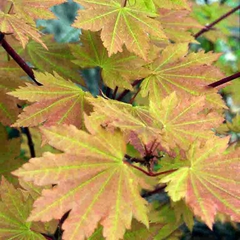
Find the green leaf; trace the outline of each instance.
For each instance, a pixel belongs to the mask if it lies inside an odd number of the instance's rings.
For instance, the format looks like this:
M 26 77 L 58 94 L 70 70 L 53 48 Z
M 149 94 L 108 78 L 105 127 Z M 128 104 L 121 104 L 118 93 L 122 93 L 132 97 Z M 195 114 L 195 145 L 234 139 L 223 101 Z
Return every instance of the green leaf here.
M 71 53 L 78 59 L 71 61 L 83 68 L 88 68 L 97 67 L 97 66 L 101 68 L 101 75 L 102 79 L 107 86 L 113 89 L 117 86 L 128 89 L 133 90 L 131 83 L 133 80 L 140 79 L 149 75 L 149 71 L 142 67 L 145 63 L 144 61 L 132 53 L 130 53 L 124 48 L 124 52 L 115 54 L 109 57 L 107 51 L 103 45 L 99 33 L 93 33 L 89 31 L 83 31 L 83 34 L 81 36 L 81 40 L 82 46 L 74 44 L 75 45 L 70 45 Z
M 47 35 L 42 39 L 48 48 L 48 50 L 42 47 L 42 45 L 34 41 L 30 41 L 27 45 L 25 51 L 21 55 L 25 60 L 30 62 L 34 67 L 40 71 L 44 72 L 48 72 L 52 74 L 53 72 L 57 72 L 61 76 L 71 80 L 78 83 L 85 87 L 85 83 L 78 71 L 79 67 L 71 62 L 74 58 L 70 51 L 67 43 L 60 43 L 53 41 L 53 36 Z
M 9 183 L 3 178 L 1 182 L 0 189 L 0 194 L 1 198 L 0 203 L 0 239 L 33 240 L 43 240 L 46 238 L 38 232 L 32 231 L 31 227 L 32 223 L 26 221 L 29 215 L 32 207 L 33 201 L 32 197 L 25 197 L 20 189 L 16 189 Z

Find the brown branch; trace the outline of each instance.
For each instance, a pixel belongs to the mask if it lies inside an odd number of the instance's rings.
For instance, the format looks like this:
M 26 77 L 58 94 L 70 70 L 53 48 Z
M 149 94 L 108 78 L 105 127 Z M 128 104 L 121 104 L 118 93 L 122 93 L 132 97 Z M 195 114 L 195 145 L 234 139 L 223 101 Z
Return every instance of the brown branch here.
M 127 154 L 125 154 L 125 158 L 129 159 L 131 162 L 142 163 L 146 162 L 145 161 L 144 159 L 132 157 Z
M 128 0 L 123 0 L 122 7 L 126 7 L 127 1 Z
M 141 88 L 139 86 L 139 88 L 132 98 L 130 99 L 129 103 L 132 104 L 139 92 L 140 92 Z
M 213 87 L 213 88 L 221 85 L 228 82 L 240 77 L 240 72 L 236 73 L 232 75 L 222 79 L 218 81 L 212 83 L 207 86 L 208 87 Z
M 30 131 L 28 127 L 23 127 L 21 128 L 22 132 L 23 133 L 27 136 L 28 144 L 30 152 L 31 159 L 32 158 L 36 157 L 34 146 L 34 145 Z
M 110 98 L 111 88 L 107 87 L 106 90 L 106 91 L 105 95 L 109 98 Z
M 4 34 L 0 32 L 0 44 L 5 50 L 15 61 L 27 74 L 38 86 L 42 86 L 42 84 L 36 81 L 35 77 L 34 76 L 33 70 L 27 64 L 16 52 L 7 42 L 4 38 Z
M 171 173 L 177 170 L 179 169 L 174 169 L 162 172 L 154 173 L 145 171 L 145 170 L 141 168 L 129 163 L 130 162 L 124 161 L 124 163 L 138 170 L 151 177 L 155 177 L 163 174 Z
M 115 99 L 116 97 L 117 92 L 118 90 L 118 86 L 116 86 L 114 91 L 113 94 L 112 99 Z
M 219 22 L 224 19 L 228 17 L 230 15 L 236 11 L 240 9 L 240 5 L 239 5 L 220 17 L 210 24 L 206 26 L 194 35 L 195 38 L 197 38 L 204 33 L 208 31 Z
M 126 95 L 131 91 L 129 90 L 125 90 L 118 96 L 117 100 L 119 101 L 123 99 L 124 96 L 125 98 L 125 94 Z M 139 80 L 135 80 L 132 84 L 133 88 L 135 86 L 143 80 L 143 79 Z
M 7 14 L 11 14 L 10 13 L 13 8 L 13 3 L 11 3 L 11 4 L 8 11 L 7 10 Z

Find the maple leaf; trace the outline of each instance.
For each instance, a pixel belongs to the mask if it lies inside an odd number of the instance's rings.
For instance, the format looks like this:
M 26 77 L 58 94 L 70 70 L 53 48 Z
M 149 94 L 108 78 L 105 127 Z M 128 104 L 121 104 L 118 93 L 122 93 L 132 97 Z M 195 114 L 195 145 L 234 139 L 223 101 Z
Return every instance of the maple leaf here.
M 41 38 L 41 34 L 37 31 L 37 29 L 24 21 L 20 16 L 11 14 L 6 14 L 0 10 L 0 32 L 4 33 L 5 34 L 14 34 L 14 36 L 17 40 L 21 42 L 21 43 L 24 49 L 29 39 L 30 38 L 31 38 L 43 45 L 46 49 L 47 48 L 46 46 L 40 38 Z
M 224 121 L 224 117 L 220 115 L 216 112 L 211 112 L 207 114 L 201 113 L 206 105 L 205 96 L 194 97 L 194 96 L 185 97 L 181 97 L 174 92 L 167 97 L 163 99 L 161 103 L 150 101 L 150 106 L 149 110 L 151 115 L 156 119 L 154 124 L 157 126 L 162 126 L 162 137 L 163 141 L 161 142 L 164 147 L 169 148 L 173 148 L 178 146 L 181 150 L 182 149 L 186 150 L 194 139 L 198 138 L 199 139 L 206 140 L 214 136 L 214 132 L 210 130 L 220 124 Z
M 193 229 L 194 223 L 194 217 L 192 212 L 189 208 L 185 203 L 183 200 L 181 200 L 177 202 L 172 202 L 172 203 L 176 217 L 177 222 L 178 221 L 182 218 L 185 224 L 186 224 L 190 231 L 194 230 Z
M 220 139 L 220 138 L 215 137 L 207 141 L 204 144 L 198 141 L 196 141 L 192 144 L 187 153 L 187 161 L 186 166 L 179 169 L 160 180 L 161 183 L 168 183 L 166 190 L 173 201 L 184 199 L 195 215 L 200 217 L 207 225 L 211 229 L 214 222 L 214 218 L 218 211 L 219 212 L 231 216 L 231 220 L 236 221 L 240 220 L 239 206 L 240 204 L 239 196 L 240 196 L 239 186 L 240 154 L 239 149 L 233 152 L 226 154 L 224 152 L 228 145 L 229 137 Z
M 17 184 L 18 181 L 16 177 L 11 174 L 12 171 L 20 167 L 20 166 L 27 161 L 25 161 L 19 157 L 20 153 L 20 138 L 18 138 L 8 139 L 8 135 L 6 130 L 4 126 L 0 124 L 0 173 L 0 177 L 4 176 L 6 179 L 12 183 Z
M 94 106 L 94 112 L 90 114 L 93 119 L 98 119 L 100 115 L 100 122 L 108 127 L 120 127 L 131 139 L 131 132 L 134 132 L 142 140 L 144 144 L 148 144 L 155 139 L 160 143 L 162 147 L 168 151 L 176 147 L 180 147 L 182 149 L 188 149 L 189 145 L 197 137 L 205 140 L 214 136 L 214 132 L 209 130 L 214 127 L 223 122 L 224 117 L 215 112 L 211 112 L 207 114 L 201 113 L 206 105 L 205 96 L 201 96 L 197 97 L 193 96 L 179 96 L 174 92 L 159 103 L 151 101 L 149 108 L 140 106 L 132 106 L 129 104 L 122 103 L 112 100 L 108 100 L 101 98 L 87 98 L 90 103 Z M 133 145 L 136 139 L 131 142 Z M 103 114 L 105 118 L 102 117 Z
M 77 0 L 77 2 L 86 8 L 86 10 L 79 10 L 77 19 L 73 25 L 73 27 L 81 28 L 86 30 L 97 31 L 101 30 L 101 38 L 105 47 L 107 48 L 109 57 L 110 56 L 115 53 L 124 51 L 123 50 L 124 43 L 128 51 L 132 52 L 146 60 L 150 47 L 150 35 L 159 39 L 167 38 L 161 29 L 161 24 L 157 21 L 151 18 L 157 15 L 152 12 L 153 11 L 147 9 L 142 1 L 136 1 L 135 4 L 130 4 L 127 0 L 127 6 L 122 7 L 122 0 L 101 0 L 97 1 L 87 0 Z
M 189 16 L 189 11 L 185 10 L 179 10 L 159 9 L 159 14 L 160 16 L 156 19 L 160 21 L 165 33 L 168 38 L 175 42 L 197 42 L 190 32 L 187 30 L 196 29 L 200 29 L 204 27 L 200 24 L 193 18 Z
M 228 121 L 227 119 L 226 123 L 222 124 L 221 126 L 216 129 L 216 132 L 220 134 L 224 134 L 226 135 L 232 133 L 230 132 L 240 133 L 240 114 L 238 114 L 234 117 L 233 117 L 231 121 Z
M 173 240 L 178 238 L 180 232 L 177 228 L 184 222 L 180 221 L 176 221 L 176 218 L 173 209 L 168 206 L 170 205 L 164 205 L 160 207 L 159 206 L 156 212 L 156 208 L 151 205 L 149 216 L 149 230 L 141 223 L 133 219 L 131 230 L 127 230 L 124 236 L 124 240 L 145 240 L 166 239 L 171 239 Z M 102 240 L 106 239 L 102 236 L 102 227 L 99 227 L 94 233 L 88 240 Z
M 18 87 L 24 85 L 24 81 L 19 79 L 21 77 L 25 75 L 24 71 L 20 68 L 17 65 L 14 61 L 10 61 L 8 62 L 0 62 L 0 116 L 0 121 L 2 124 L 10 126 L 12 124 L 16 121 L 17 117 L 20 112 L 20 110 L 17 106 L 17 104 L 21 105 L 23 101 L 19 101 L 18 99 L 8 95 L 7 94 L 8 91 L 12 91 Z
M 13 239 L 36 240 L 43 240 L 46 238 L 38 232 L 32 229 L 32 223 L 26 221 L 30 213 L 33 203 L 33 199 L 29 196 L 25 196 L 20 189 L 16 189 L 9 183 L 3 178 L 1 182 L 0 189 L 0 213 L 1 211 L 0 218 L 0 239 Z M 49 233 L 43 228 L 43 233 Z M 34 225 L 37 227 L 37 224 Z
M 109 57 L 107 51 L 102 44 L 100 37 L 100 33 L 93 33 L 89 31 L 83 31 L 83 33 L 81 36 L 81 42 L 84 46 L 74 45 L 70 46 L 72 53 L 77 59 L 72 61 L 83 68 L 89 68 L 97 66 L 101 68 L 101 75 L 104 82 L 107 86 L 113 89 L 117 86 L 128 89 L 133 90 L 130 80 L 140 79 L 147 76 L 150 73 L 145 69 L 141 67 L 146 64 L 144 61 L 135 55 L 124 50 L 124 52 L 115 54 Z
M 237 79 L 230 84 L 232 85 L 230 85 L 225 88 L 224 89 L 224 93 L 231 95 L 231 97 L 233 100 L 234 104 L 236 104 L 238 106 L 240 105 L 240 98 L 239 94 L 240 90 L 240 80 L 238 79 Z M 239 111 L 239 107 L 237 107 L 236 111 L 234 112 L 238 112 Z M 230 107 L 233 108 L 233 106 Z M 240 59 L 239 62 L 240 63 Z M 240 66 L 240 64 L 238 65 Z
M 27 87 L 21 87 L 15 91 L 7 94 L 17 97 L 20 99 L 26 99 L 31 102 L 35 102 L 33 104 L 24 108 L 23 112 L 19 115 L 19 119 L 11 126 L 36 126 L 41 123 L 44 123 L 45 126 L 50 126 L 50 125 L 67 123 L 68 124 L 73 124 L 80 128 L 84 128 L 83 117 L 83 112 L 89 113 L 91 111 L 91 107 L 84 99 L 86 95 L 89 95 L 89 93 L 85 92 L 79 87 L 70 81 L 66 81 L 56 73 L 52 75 L 48 73 L 44 73 L 34 72 L 36 79 L 44 85 L 42 86 L 35 86 L 31 84 L 27 84 Z
M 129 134 L 133 131 L 135 133 L 139 135 L 144 140 L 144 144 L 150 142 L 155 135 L 160 133 L 160 129 L 156 129 L 156 127 L 152 126 L 153 119 L 151 115 L 149 114 L 148 107 L 144 106 L 135 106 L 114 100 L 109 99 L 107 100 L 101 97 L 96 98 L 88 97 L 87 99 L 94 107 L 94 111 L 92 112 L 90 117 L 99 123 L 109 128 L 112 127 L 119 127 L 128 135 L 128 139 L 130 138 Z M 132 141 L 133 145 L 135 141 Z
M 14 8 L 14 12 L 18 15 L 22 16 L 27 22 L 34 23 L 35 18 L 36 19 L 48 19 L 55 18 L 54 14 L 49 10 L 49 8 L 55 5 L 60 4 L 65 2 L 65 0 L 8 0 L 13 4 Z
M 48 10 L 49 7 L 65 2 L 65 0 L 3 0 L 0 10 L 0 32 L 7 34 L 12 34 L 12 32 L 18 41 L 19 39 L 24 49 L 28 41 L 30 37 L 31 38 L 40 43 L 43 47 L 47 48 L 43 41 L 41 39 L 41 34 L 37 29 L 34 20 L 36 19 L 43 18 L 47 19 L 55 17 L 52 12 Z
M 17 106 L 17 105 L 19 101 L 15 98 L 12 97 L 8 95 L 6 91 L 2 89 L 0 89 L 0 123 L 4 124 L 2 125 L 7 125 L 9 126 L 15 122 L 19 113 L 20 113 L 20 109 Z
M 104 227 L 103 235 L 108 240 L 115 240 L 123 237 L 126 228 L 130 229 L 132 217 L 143 223 L 148 227 L 147 209 L 146 206 L 147 202 L 139 195 L 140 187 L 150 188 L 139 174 L 143 174 L 123 162 L 126 149 L 126 143 L 120 131 L 117 131 L 113 134 L 103 129 L 99 128 L 94 135 L 89 134 L 73 126 L 61 125 L 63 126 L 42 127 L 41 132 L 47 140 L 50 145 L 66 153 L 54 155 L 54 154 L 47 152 L 40 158 L 34 158 L 13 173 L 26 181 L 34 181 L 34 184 L 39 185 L 57 184 L 56 187 L 50 190 L 43 190 L 42 195 L 34 204 L 34 208 L 28 220 L 30 221 L 35 220 L 47 221 L 54 218 L 59 219 L 66 212 L 71 209 L 69 216 L 63 224 L 63 239 L 73 240 L 80 240 L 91 235 L 99 222 Z M 138 175 L 134 174 L 137 171 Z
M 217 91 L 213 89 L 206 90 L 206 86 L 211 83 L 223 78 L 225 76 L 215 67 L 209 65 L 218 59 L 219 55 L 210 52 L 206 53 L 202 51 L 195 53 L 191 53 L 187 55 L 188 49 L 188 43 L 180 43 L 176 44 L 171 44 L 164 49 L 161 54 L 153 63 L 148 65 L 149 69 L 153 71 L 149 77 L 145 78 L 141 84 L 141 89 L 140 93 L 145 96 L 149 93 L 150 99 L 156 102 L 161 102 L 163 98 L 175 90 L 181 94 L 201 95 L 205 92 L 207 96 L 207 100 L 211 106 L 219 107 L 223 108 L 224 104 L 220 96 L 217 96 Z M 215 103 L 213 106 L 212 103 L 213 91 L 215 91 Z M 218 105 L 215 106 L 217 100 Z
M 64 77 L 78 83 L 85 87 L 85 82 L 77 71 L 79 67 L 71 62 L 74 58 L 69 49 L 68 44 L 64 43 L 58 43 L 53 40 L 53 35 L 47 35 L 42 38 L 43 42 L 47 45 L 48 51 L 43 46 L 38 43 L 34 41 L 29 41 L 24 51 L 19 53 L 24 59 L 26 61 L 31 62 L 32 65 L 40 71 L 44 72 L 48 72 L 52 74 L 54 71 L 63 77 Z
M 31 196 L 33 200 L 35 200 L 40 197 L 43 189 L 50 189 L 53 187 L 50 185 L 46 186 L 42 187 L 43 186 L 37 186 L 31 183 L 32 182 L 27 182 L 22 179 L 18 179 L 19 181 L 19 185 L 24 189 L 21 189 L 21 192 L 25 195 L 25 199 L 28 198 L 29 194 Z M 31 230 L 36 232 L 48 234 L 51 233 L 52 235 L 55 233 L 58 226 L 59 222 L 58 220 L 53 220 L 49 222 L 31 222 Z

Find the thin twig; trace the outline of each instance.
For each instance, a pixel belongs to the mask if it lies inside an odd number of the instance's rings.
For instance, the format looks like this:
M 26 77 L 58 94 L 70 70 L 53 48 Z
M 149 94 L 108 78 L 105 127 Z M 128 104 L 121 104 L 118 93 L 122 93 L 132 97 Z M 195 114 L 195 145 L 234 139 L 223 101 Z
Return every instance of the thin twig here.
M 117 98 L 116 97 L 117 92 L 118 90 L 118 86 L 116 86 L 114 91 L 113 94 L 112 100 L 113 99 Z
M 111 90 L 111 88 L 107 87 L 106 90 L 106 94 L 105 95 L 109 98 L 110 98 Z
M 224 78 L 218 81 L 212 83 L 207 86 L 208 87 L 213 87 L 213 88 L 221 85 L 235 79 L 240 77 L 240 72 L 236 73 L 230 76 Z
M 120 101 L 131 91 L 129 90 L 125 90 L 118 96 L 117 100 Z M 139 80 L 135 80 L 131 85 L 134 87 L 135 86 L 143 80 L 143 79 Z
M 145 161 L 145 159 L 132 157 L 127 154 L 125 154 L 125 158 L 129 159 L 131 162 L 142 163 L 146 162 Z
M 239 5 L 220 17 L 210 24 L 206 26 L 194 35 L 195 38 L 197 38 L 204 33 L 208 31 L 215 25 L 222 20 L 226 18 L 230 15 L 236 11 L 240 9 L 240 5 Z
M 140 92 L 141 88 L 139 87 L 137 91 L 131 99 L 130 99 L 129 103 L 132 104 L 139 92 Z
M 59 236 L 60 238 L 63 232 L 62 227 L 62 226 L 65 221 L 68 217 L 71 210 L 69 210 L 69 211 L 65 213 L 59 221 L 58 227 L 54 235 L 55 238 L 58 239 L 59 239 Z
M 150 153 L 151 155 L 154 151 L 153 150 L 153 148 L 157 140 L 156 138 L 155 138 L 149 150 L 148 155 Z
M 165 189 L 166 185 L 165 183 L 163 186 L 158 187 L 155 189 L 151 191 L 149 191 L 141 195 L 143 198 L 152 196 L 153 195 L 157 193 L 161 192 Z
M 122 7 L 126 7 L 127 1 L 128 0 L 123 0 Z
M 155 177 L 161 175 L 174 172 L 175 171 L 179 169 L 174 169 L 162 172 L 155 173 L 149 172 L 146 171 L 141 168 L 129 163 L 130 162 L 124 161 L 124 163 L 138 170 L 151 177 Z
M 13 7 L 13 3 L 11 3 L 11 4 L 8 11 L 7 10 L 7 14 L 11 14 L 10 13 Z
M 42 86 L 42 84 L 38 82 L 35 78 L 33 71 L 27 64 L 16 52 L 6 41 L 4 38 L 4 34 L 0 32 L 0 44 L 6 51 L 15 61 L 27 74 L 38 86 Z
M 23 133 L 27 136 L 28 144 L 30 152 L 31 158 L 37 157 L 36 156 L 34 146 L 34 145 L 30 131 L 28 127 L 23 127 L 21 128 L 22 132 Z

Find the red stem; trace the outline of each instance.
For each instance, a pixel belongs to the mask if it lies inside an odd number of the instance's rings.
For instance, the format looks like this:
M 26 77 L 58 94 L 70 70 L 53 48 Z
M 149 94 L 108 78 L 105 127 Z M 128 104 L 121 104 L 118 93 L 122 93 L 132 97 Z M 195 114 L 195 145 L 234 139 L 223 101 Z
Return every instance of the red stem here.
M 27 74 L 38 86 L 42 86 L 42 84 L 36 81 L 35 77 L 34 76 L 33 70 L 27 64 L 16 52 L 6 41 L 4 38 L 4 34 L 0 32 L 0 43 L 2 46 L 6 51 L 15 61 Z
M 175 171 L 179 169 L 174 169 L 162 172 L 156 173 L 148 172 L 144 170 L 141 168 L 129 163 L 126 161 L 124 161 L 124 163 L 136 169 L 137 169 L 147 175 L 151 177 L 155 177 L 160 175 L 170 173 Z
M 130 100 L 129 102 L 131 105 L 140 91 L 141 88 L 140 87 L 131 99 Z
M 119 101 L 123 99 L 122 98 L 130 92 L 130 90 L 125 90 L 118 96 L 117 100 Z M 139 80 L 135 80 L 132 84 L 133 87 L 137 85 L 137 84 L 143 80 L 143 79 Z
M 240 5 L 239 5 L 220 17 L 210 24 L 206 26 L 194 35 L 195 38 L 197 38 L 204 33 L 208 31 L 215 25 L 222 20 L 226 18 L 230 15 L 236 11 L 240 9 Z
M 240 77 L 240 72 L 236 73 L 232 75 L 222 79 L 216 82 L 214 82 L 208 85 L 208 87 L 213 87 L 213 88 L 228 82 L 235 79 Z

